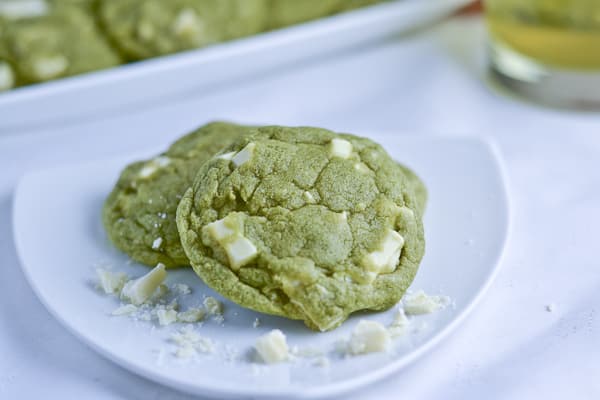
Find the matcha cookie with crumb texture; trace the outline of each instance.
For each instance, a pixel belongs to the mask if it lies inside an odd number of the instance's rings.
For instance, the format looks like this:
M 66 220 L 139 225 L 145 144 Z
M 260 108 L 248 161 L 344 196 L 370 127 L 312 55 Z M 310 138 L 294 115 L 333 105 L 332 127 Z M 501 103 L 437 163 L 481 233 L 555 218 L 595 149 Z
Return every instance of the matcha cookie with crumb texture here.
M 181 246 L 175 220 L 176 209 L 182 195 L 191 185 L 198 169 L 217 152 L 237 139 L 250 128 L 218 121 L 207 125 L 179 139 L 164 153 L 152 159 L 133 163 L 127 166 L 122 173 L 115 187 L 105 202 L 103 210 L 103 223 L 111 241 L 121 250 L 137 261 L 152 266 L 160 262 L 169 267 L 188 266 L 189 262 Z
M 330 15 L 338 11 L 344 0 L 270 0 L 269 15 L 269 20 L 268 25 L 270 29 L 276 29 L 316 19 Z
M 102 25 L 114 44 L 128 60 L 138 60 L 193 49 L 220 42 L 257 33 L 263 30 L 266 19 L 267 0 L 103 0 L 99 6 L 99 16 Z
M 11 86 L 20 86 L 93 71 L 119 65 L 121 61 L 119 56 L 109 45 L 97 28 L 93 17 L 86 8 L 71 0 L 61 2 L 22 2 L 21 4 L 39 4 L 39 6 L 3 9 L 0 6 L 0 58 L 5 71 L 10 67 L 13 82 Z M 10 86 L 4 82 L 3 86 Z
M 240 305 L 258 311 L 302 320 L 311 328 L 326 331 L 339 326 L 351 313 L 361 310 L 384 310 L 397 303 L 414 278 L 424 251 L 424 237 L 420 214 L 412 189 L 403 172 L 382 147 L 367 139 L 316 128 L 274 127 L 258 128 L 203 165 L 193 185 L 184 195 L 177 210 L 177 223 L 184 249 L 195 271 L 209 286 Z

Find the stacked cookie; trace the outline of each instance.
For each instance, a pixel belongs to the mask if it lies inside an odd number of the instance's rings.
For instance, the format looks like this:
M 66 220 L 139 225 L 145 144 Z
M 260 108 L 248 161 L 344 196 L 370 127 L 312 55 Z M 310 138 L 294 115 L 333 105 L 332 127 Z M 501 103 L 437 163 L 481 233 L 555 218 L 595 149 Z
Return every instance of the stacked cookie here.
M 127 166 L 106 202 L 103 214 L 104 224 L 113 243 L 137 261 L 150 265 L 161 262 L 170 267 L 190 265 L 206 284 L 238 304 L 262 312 L 302 320 L 311 328 L 325 331 L 339 326 L 351 313 L 361 310 L 383 310 L 398 302 L 414 278 L 424 251 L 422 216 L 427 192 L 415 173 L 393 161 L 381 146 L 367 139 L 317 128 L 299 127 L 248 127 L 224 123 L 212 123 L 182 138 L 160 156 Z

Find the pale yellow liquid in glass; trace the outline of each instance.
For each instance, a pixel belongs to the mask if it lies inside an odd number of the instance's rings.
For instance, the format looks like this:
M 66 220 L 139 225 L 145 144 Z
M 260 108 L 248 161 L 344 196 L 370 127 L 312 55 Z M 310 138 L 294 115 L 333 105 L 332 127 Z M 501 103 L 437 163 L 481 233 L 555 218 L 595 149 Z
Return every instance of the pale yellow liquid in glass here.
M 485 0 L 486 18 L 492 38 L 514 50 L 543 64 L 570 69 L 600 70 L 600 0 Z

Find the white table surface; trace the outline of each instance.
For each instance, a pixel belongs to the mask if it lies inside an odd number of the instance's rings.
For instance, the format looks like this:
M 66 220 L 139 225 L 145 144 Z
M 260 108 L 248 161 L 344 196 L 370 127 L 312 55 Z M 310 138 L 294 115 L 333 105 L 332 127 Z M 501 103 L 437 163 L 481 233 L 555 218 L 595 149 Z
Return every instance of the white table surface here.
M 502 150 L 511 187 L 513 225 L 500 273 L 482 302 L 452 336 L 414 365 L 380 383 L 343 398 L 348 399 L 532 399 L 600 399 L 600 259 L 598 255 L 600 232 L 600 115 L 559 111 L 534 106 L 501 92 L 487 81 L 483 61 L 484 30 L 478 18 L 455 18 L 439 27 L 305 64 L 206 93 L 179 98 L 76 124 L 0 133 L 0 365 L 0 399 L 182 399 L 188 397 L 138 377 L 110 363 L 79 342 L 48 314 L 26 283 L 16 257 L 11 230 L 11 203 L 16 180 L 27 170 L 74 163 L 137 150 L 142 146 L 156 147 L 205 122 L 217 118 L 246 122 L 314 125 L 358 133 L 377 130 L 410 134 L 473 135 L 493 138 Z M 554 313 L 544 309 L 553 302 Z

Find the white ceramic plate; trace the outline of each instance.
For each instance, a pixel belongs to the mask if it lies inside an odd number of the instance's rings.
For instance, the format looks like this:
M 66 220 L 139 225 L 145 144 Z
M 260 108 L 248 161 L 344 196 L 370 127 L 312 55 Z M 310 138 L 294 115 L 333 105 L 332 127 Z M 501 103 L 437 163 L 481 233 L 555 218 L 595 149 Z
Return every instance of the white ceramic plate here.
M 304 59 L 315 57 L 329 57 L 337 51 L 364 44 L 389 35 L 410 30 L 446 15 L 473 0 L 397 0 L 291 27 L 201 49 L 130 64 L 107 70 L 17 89 L 0 94 L 0 132 L 13 132 L 18 128 L 92 117 L 149 102 L 161 101 L 168 97 L 208 91 L 218 85 L 226 83 L 231 84 L 238 80 L 286 66 L 292 66 Z
M 313 366 L 308 360 L 257 369 L 252 367 L 250 350 L 257 336 L 278 327 L 286 333 L 290 345 L 331 350 L 337 340 L 347 336 L 360 317 L 390 323 L 394 311 L 355 316 L 334 332 L 313 333 L 298 322 L 257 314 L 227 302 L 224 326 L 209 320 L 197 332 L 218 342 L 217 354 L 202 356 L 192 362 L 177 360 L 169 355 L 158 357 L 160 350 L 171 351 L 167 338 L 176 326 L 154 327 L 149 323 L 109 315 L 117 306 L 118 300 L 100 294 L 93 286 L 95 264 L 108 263 L 137 277 L 148 270 L 140 265 L 127 265 L 127 259 L 109 244 L 101 227 L 100 212 L 103 201 L 125 163 L 139 157 L 126 157 L 104 162 L 35 172 L 23 177 L 16 191 L 14 202 L 14 237 L 24 272 L 34 291 L 52 314 L 79 338 L 106 357 L 136 373 L 179 390 L 201 395 L 228 397 L 242 396 L 312 398 L 342 393 L 373 382 L 399 370 L 432 347 L 456 327 L 481 296 L 495 275 L 506 238 L 509 219 L 507 195 L 502 169 L 493 147 L 483 141 L 468 139 L 388 136 L 373 136 L 395 157 L 416 170 L 426 183 L 430 196 L 425 222 L 427 242 L 427 252 L 412 288 L 449 295 L 456 305 L 431 315 L 415 317 L 412 324 L 419 329 L 395 341 L 391 353 L 346 358 L 331 356 L 331 368 Z M 169 282 L 188 282 L 194 288 L 187 303 L 201 303 L 203 294 L 212 294 L 189 269 L 169 272 Z M 233 360 L 226 355 L 235 349 L 240 355 Z M 256 316 L 263 322 L 257 329 L 252 326 Z

